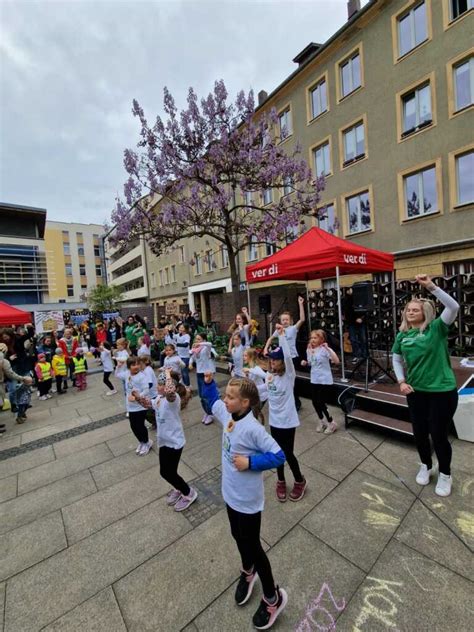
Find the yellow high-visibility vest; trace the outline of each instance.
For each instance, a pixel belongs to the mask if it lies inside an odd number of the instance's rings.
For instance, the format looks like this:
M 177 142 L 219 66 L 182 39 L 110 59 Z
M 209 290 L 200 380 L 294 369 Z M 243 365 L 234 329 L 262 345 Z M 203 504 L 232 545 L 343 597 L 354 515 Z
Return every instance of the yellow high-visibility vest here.
M 67 367 L 64 356 L 61 356 L 55 355 L 52 360 L 52 365 L 54 372 L 56 376 L 66 376 L 67 374 Z
M 40 368 L 42 376 L 42 379 L 45 381 L 51 378 L 51 364 L 48 362 L 38 362 L 38 365 Z
M 74 366 L 75 370 L 75 373 L 81 373 L 86 372 L 85 364 L 85 360 L 86 359 L 82 358 L 73 357 Z

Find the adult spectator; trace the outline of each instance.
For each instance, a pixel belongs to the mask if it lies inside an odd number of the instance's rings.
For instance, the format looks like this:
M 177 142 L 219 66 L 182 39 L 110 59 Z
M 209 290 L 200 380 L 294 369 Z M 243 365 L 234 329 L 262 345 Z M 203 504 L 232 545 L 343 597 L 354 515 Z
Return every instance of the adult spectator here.
M 124 334 L 129 346 L 131 354 L 135 356 L 137 352 L 138 337 L 143 334 L 138 333 L 139 331 L 143 331 L 141 325 L 136 321 L 134 316 L 129 316 L 127 320 L 127 324 L 124 330 Z
M 45 356 L 47 362 L 51 362 L 55 354 L 55 351 L 57 347 L 57 343 L 53 333 L 51 334 L 45 334 L 41 340 L 40 340 L 36 350 L 38 354 L 42 352 Z
M 115 319 L 112 319 L 109 324 L 107 331 L 107 339 L 111 346 L 115 347 L 117 341 L 121 336 L 121 329 L 118 325 Z
M 361 359 L 366 359 L 368 354 L 367 343 L 367 339 L 365 319 L 365 312 L 361 311 L 357 311 L 354 309 L 352 288 L 349 288 L 343 301 L 344 321 L 347 327 L 352 348 L 353 358 L 352 362 L 355 364 Z
M 241 344 L 245 347 L 250 346 L 250 331 L 249 333 L 250 322 L 248 312 L 246 307 L 242 307 L 241 312 L 237 313 L 232 323 L 228 328 L 227 332 L 232 338 L 234 334 L 238 334 L 241 339 Z
M 166 316 L 165 315 L 161 315 L 159 319 L 158 325 L 158 329 L 163 329 L 169 325 L 170 324 Z
M 0 343 L 0 411 L 3 407 L 6 394 L 5 391 L 5 382 L 7 378 L 12 383 L 22 382 L 29 385 L 33 384 L 31 376 L 17 374 L 13 369 L 10 362 L 5 357 L 5 353 L 9 352 L 6 343 Z M 0 434 L 2 434 L 6 431 L 5 424 L 0 424 Z
M 73 357 L 75 357 L 78 346 L 78 342 L 76 338 L 73 337 L 71 329 L 67 328 L 64 332 L 64 336 L 59 340 L 58 345 L 62 350 L 64 355 L 65 361 L 68 368 L 68 372 L 73 385 L 75 387 L 74 368 Z
M 460 307 L 456 300 L 434 284 L 426 274 L 416 276 L 417 282 L 440 301 L 445 308 L 437 319 L 434 302 L 428 299 L 413 299 L 407 303 L 402 314 L 402 322 L 392 350 L 394 370 L 399 384 L 401 394 L 406 396 L 415 439 L 421 463 L 416 482 L 420 485 L 428 485 L 431 477 L 439 470 L 439 474 L 435 492 L 439 496 L 450 496 L 452 483 L 451 472 L 452 448 L 447 435 L 458 404 L 458 394 L 455 376 L 451 366 L 447 342 L 450 326 L 454 323 Z M 438 468 L 432 463 L 431 437 L 438 462 Z

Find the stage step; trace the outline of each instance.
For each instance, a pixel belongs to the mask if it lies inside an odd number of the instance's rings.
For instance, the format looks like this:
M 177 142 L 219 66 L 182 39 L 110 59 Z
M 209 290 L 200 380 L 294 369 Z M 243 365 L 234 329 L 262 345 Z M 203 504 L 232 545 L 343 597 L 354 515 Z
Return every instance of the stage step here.
M 346 423 L 349 425 L 352 421 L 356 421 L 366 423 L 393 430 L 408 435 L 413 435 L 412 425 L 409 422 L 378 414 L 372 412 L 356 408 L 346 415 Z
M 373 389 L 369 389 L 368 393 L 362 390 L 357 393 L 357 399 L 368 400 L 373 400 L 405 408 L 406 410 L 408 406 L 406 398 L 407 397 L 396 394 L 379 391 Z

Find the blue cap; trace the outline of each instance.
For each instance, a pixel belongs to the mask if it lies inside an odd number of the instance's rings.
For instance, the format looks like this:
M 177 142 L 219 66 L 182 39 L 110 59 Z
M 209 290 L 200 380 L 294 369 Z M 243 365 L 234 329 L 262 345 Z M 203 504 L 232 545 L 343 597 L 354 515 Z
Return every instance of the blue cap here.
M 284 355 L 283 351 L 281 347 L 277 347 L 271 351 L 268 355 L 270 359 L 277 360 L 284 360 Z

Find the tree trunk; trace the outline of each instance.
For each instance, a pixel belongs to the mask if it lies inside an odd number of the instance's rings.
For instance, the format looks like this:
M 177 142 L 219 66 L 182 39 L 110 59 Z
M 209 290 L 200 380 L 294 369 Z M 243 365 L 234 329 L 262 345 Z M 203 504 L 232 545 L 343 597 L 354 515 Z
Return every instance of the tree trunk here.
M 234 314 L 240 313 L 242 305 L 240 303 L 239 273 L 238 264 L 238 253 L 232 249 L 228 247 L 228 254 L 230 273 L 231 280 L 232 294 L 229 298 L 232 301 Z

